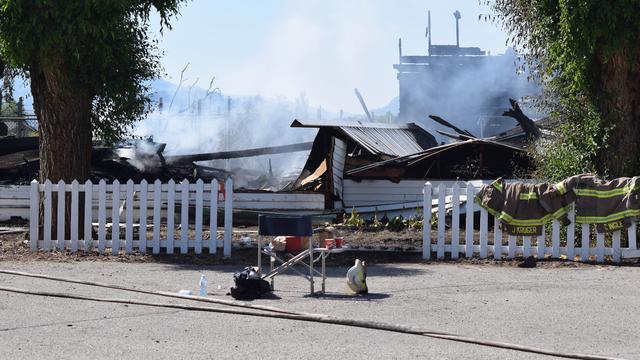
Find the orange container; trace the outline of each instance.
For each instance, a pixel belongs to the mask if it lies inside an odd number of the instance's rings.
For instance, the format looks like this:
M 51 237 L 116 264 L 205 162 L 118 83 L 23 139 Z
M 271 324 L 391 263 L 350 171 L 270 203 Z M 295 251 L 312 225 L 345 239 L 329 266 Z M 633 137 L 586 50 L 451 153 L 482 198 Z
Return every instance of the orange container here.
M 285 251 L 288 252 L 298 252 L 302 251 L 302 237 L 296 236 L 285 236 L 286 245 L 285 246 Z
M 329 238 L 324 240 L 324 247 L 329 249 L 334 247 L 335 246 L 335 242 L 334 239 Z
M 342 247 L 343 237 L 336 237 L 335 240 L 335 246 L 336 248 L 340 248 Z

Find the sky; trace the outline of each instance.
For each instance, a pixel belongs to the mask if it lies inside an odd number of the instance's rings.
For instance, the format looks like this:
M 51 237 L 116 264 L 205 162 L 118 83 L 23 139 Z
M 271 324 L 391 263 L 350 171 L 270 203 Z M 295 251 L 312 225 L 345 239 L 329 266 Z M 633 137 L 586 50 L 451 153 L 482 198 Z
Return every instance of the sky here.
M 172 21 L 173 29 L 160 35 L 157 17 L 152 18 L 152 29 L 158 38 L 167 80 L 178 84 L 181 71 L 188 62 L 184 84 L 191 84 L 198 79 L 197 86 L 207 88 L 212 77 L 216 76 L 214 85 L 228 95 L 261 95 L 268 98 L 285 97 L 292 100 L 304 92 L 311 105 L 334 111 L 360 112 L 360 106 L 352 89 L 358 88 L 370 108 L 383 107 L 398 94 L 398 82 L 392 65 L 398 61 L 398 38 L 402 38 L 403 55 L 426 55 L 425 29 L 427 21 L 427 10 L 431 10 L 432 44 L 455 44 L 455 23 L 453 12 L 458 9 L 462 15 L 460 22 L 460 46 L 478 46 L 495 54 L 505 52 L 507 35 L 495 25 L 478 19 L 478 15 L 489 13 L 489 9 L 477 0 L 424 1 L 412 0 L 192 0 L 184 4 L 178 17 Z

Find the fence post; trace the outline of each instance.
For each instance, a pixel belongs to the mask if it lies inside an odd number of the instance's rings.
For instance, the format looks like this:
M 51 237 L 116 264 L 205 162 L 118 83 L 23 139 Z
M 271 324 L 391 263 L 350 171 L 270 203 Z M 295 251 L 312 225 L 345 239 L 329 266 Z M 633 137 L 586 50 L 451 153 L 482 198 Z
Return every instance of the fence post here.
M 566 247 L 567 259 L 571 261 L 575 261 L 575 249 L 574 251 L 575 245 L 575 211 L 572 207 L 568 214 L 568 216 L 570 223 L 567 229 L 567 242 Z
M 493 255 L 495 260 L 501 260 L 502 258 L 502 230 L 500 227 L 500 221 L 498 217 L 494 217 L 494 253 Z
M 557 260 L 560 256 L 560 229 L 561 225 L 559 221 L 557 220 L 553 220 L 552 225 L 552 257 Z
M 596 261 L 599 263 L 604 262 L 605 249 L 604 238 L 604 233 L 599 233 L 599 231 L 596 235 Z
M 195 248 L 194 250 L 196 254 L 202 254 L 202 233 L 203 211 L 203 182 L 201 178 L 196 181 L 196 188 L 195 221 Z
M 583 262 L 587 262 L 589 261 L 590 253 L 590 225 L 588 224 L 582 224 L 581 229 L 582 244 L 581 253 L 581 261 Z
M 637 250 L 637 241 L 636 236 L 637 226 L 637 222 L 633 221 L 631 225 L 628 229 L 628 248 L 632 250 Z
M 92 219 L 93 215 L 92 209 L 93 207 L 92 181 L 88 180 L 85 183 L 84 193 L 85 195 L 85 205 L 84 212 L 85 210 L 84 223 L 84 251 L 87 252 L 91 250 L 93 246 Z
M 527 258 L 528 257 L 530 256 L 531 248 L 531 236 L 524 236 L 523 239 L 523 257 Z M 537 237 L 538 245 L 539 247 L 540 238 L 541 237 Z M 538 259 L 540 259 L 540 257 L 538 254 Z
M 218 198 L 219 184 L 217 179 L 213 179 L 211 183 L 210 198 L 210 235 L 209 254 L 217 254 L 217 244 L 218 204 Z
M 71 239 L 71 250 L 74 254 L 78 249 L 78 238 L 79 240 L 78 231 L 79 203 L 79 184 L 77 180 L 73 180 L 71 185 L 72 189 L 71 196 L 71 233 L 70 231 Z
M 180 253 L 185 255 L 188 251 L 189 229 L 188 213 L 189 207 L 189 182 L 185 179 L 180 183 L 181 191 L 181 234 Z
M 467 185 L 466 196 L 466 221 L 465 244 L 466 245 L 465 252 L 466 258 L 472 258 L 474 253 L 473 249 L 474 245 L 474 205 L 475 189 L 473 185 L 469 182 Z
M 508 259 L 513 259 L 516 255 L 516 243 L 517 239 L 515 235 L 508 235 Z
M 445 224 L 446 210 L 445 205 L 446 187 L 444 183 L 440 183 L 438 187 L 438 223 L 437 227 L 438 231 L 437 246 L 437 259 L 444 259 L 445 249 Z
M 161 200 L 162 189 L 162 185 L 159 179 L 156 179 L 154 183 L 153 194 L 154 198 L 153 203 L 153 237 L 152 241 L 153 245 L 152 254 L 159 254 L 160 248 L 160 237 L 161 215 L 161 209 L 162 205 Z
M 51 251 L 51 238 L 52 208 L 52 195 L 51 191 L 52 183 L 47 179 L 44 185 L 44 235 L 44 251 Z
M 620 230 L 616 230 L 613 234 L 612 241 L 612 250 L 613 252 L 612 256 L 612 260 L 617 263 L 620 262 L 621 256 L 621 248 L 620 244 L 621 236 L 621 232 Z
M 106 182 L 104 179 L 100 179 L 98 188 L 99 192 L 98 217 L 98 248 L 99 254 L 103 254 L 105 250 L 106 246 Z
M 480 207 L 480 258 L 485 259 L 488 255 L 488 213 L 485 208 Z
M 231 178 L 228 178 L 225 182 L 225 217 L 224 221 L 225 225 L 224 240 L 223 257 L 230 257 L 231 255 L 233 224 L 232 217 L 233 219 L 233 209 L 232 205 L 233 197 L 233 182 Z
M 120 212 L 120 183 L 118 180 L 114 180 L 112 184 L 112 228 L 112 241 L 111 245 L 112 249 L 112 255 L 118 255 L 120 248 L 120 225 L 119 227 L 120 221 L 119 222 Z
M 422 258 L 425 260 L 429 260 L 431 256 L 431 229 L 432 207 L 432 186 L 430 182 L 426 182 L 423 191 L 423 241 Z
M 133 252 L 133 219 L 134 197 L 133 195 L 134 191 L 134 185 L 133 180 L 129 179 L 126 184 L 125 217 L 126 221 L 125 238 L 125 253 L 129 254 Z
M 57 242 L 57 246 L 60 251 L 63 251 L 65 248 L 65 209 L 66 211 L 65 202 L 66 198 L 65 193 L 65 181 L 60 180 L 57 185 Z
M 32 251 L 36 251 L 38 246 L 39 234 L 39 205 L 40 199 L 39 184 L 36 180 L 32 180 L 30 187 L 30 248 Z
M 148 197 L 147 198 L 148 190 L 148 182 L 144 179 L 140 182 L 139 209 L 139 249 L 140 253 L 145 254 L 147 249 L 147 211 L 148 203 L 147 205 Z
M 452 187 L 452 214 L 451 237 L 451 259 L 455 260 L 459 258 L 460 246 L 459 247 L 460 238 L 459 234 L 460 230 L 460 185 L 456 182 Z
M 537 258 L 541 260 L 545 259 L 546 245 L 546 225 L 542 225 L 542 234 L 539 236 L 537 236 Z
M 174 232 L 175 220 L 174 216 L 175 210 L 175 181 L 171 178 L 168 183 L 167 202 L 167 237 L 166 254 L 173 254 L 174 250 Z

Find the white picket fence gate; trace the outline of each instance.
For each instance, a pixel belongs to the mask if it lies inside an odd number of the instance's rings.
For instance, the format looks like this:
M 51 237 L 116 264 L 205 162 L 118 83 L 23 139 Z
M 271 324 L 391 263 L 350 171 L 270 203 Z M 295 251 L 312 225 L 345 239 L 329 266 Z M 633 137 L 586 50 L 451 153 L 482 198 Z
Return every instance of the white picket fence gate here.
M 97 250 L 102 255 L 109 247 L 114 256 L 122 250 L 130 254 L 136 249 L 143 253 L 159 254 L 161 248 L 171 255 L 178 249 L 180 254 L 188 253 L 190 249 L 201 255 L 203 248 L 208 248 L 209 253 L 216 254 L 218 247 L 222 247 L 224 257 L 231 256 L 233 197 L 233 183 L 229 177 L 224 184 L 224 192 L 220 193 L 218 180 L 206 183 L 199 179 L 194 185 L 185 180 L 179 183 L 173 181 L 163 184 L 158 180 L 151 184 L 145 181 L 136 184 L 130 179 L 125 185 L 115 181 L 109 185 L 102 179 L 97 185 L 89 181 L 83 184 L 73 181 L 70 185 L 61 181 L 54 185 L 48 180 L 43 184 L 33 181 L 30 188 L 30 250 L 69 250 L 73 252 L 80 250 L 88 252 Z M 217 237 L 218 208 L 224 204 L 224 237 L 220 241 Z M 79 208 L 80 194 L 84 194 L 84 233 L 79 235 Z M 70 197 L 71 202 L 70 229 L 69 234 L 65 235 L 65 202 Z M 203 213 L 205 208 L 210 209 L 209 216 L 210 225 L 207 240 L 203 228 Z M 189 207 L 195 208 L 195 222 L 193 232 L 189 228 Z M 57 219 L 52 219 L 52 206 L 53 194 L 57 194 Z M 39 222 L 40 200 L 43 196 L 44 210 L 42 223 Z M 51 236 L 53 220 L 57 231 L 55 239 Z M 153 233 L 150 238 L 146 232 L 150 227 Z M 176 204 L 181 208 L 176 213 Z M 111 236 L 106 235 L 110 227 Z M 221 202 L 218 195 L 223 195 Z M 43 234 L 39 234 L 41 226 Z M 97 234 L 93 230 L 97 226 Z M 134 229 L 138 230 L 135 237 Z
M 446 253 L 450 254 L 451 259 L 457 259 L 461 256 L 471 258 L 475 256 L 484 259 L 491 255 L 494 259 L 502 259 L 505 255 L 509 260 L 519 256 L 536 256 L 539 260 L 548 256 L 554 259 L 564 258 L 573 261 L 578 257 L 580 261 L 590 261 L 594 255 L 596 262 L 601 263 L 608 257 L 614 262 L 619 262 L 623 258 L 631 258 L 640 257 L 640 250 L 637 246 L 636 237 L 637 224 L 635 222 L 627 230 L 627 243 L 625 247 L 621 246 L 621 230 L 616 231 L 607 236 L 595 232 L 595 227 L 590 224 L 575 224 L 575 210 L 570 210 L 569 217 L 571 224 L 564 229 L 558 221 L 552 221 L 550 241 L 546 238 L 546 228 L 542 236 L 516 236 L 503 234 L 499 227 L 499 220 L 495 219 L 492 231 L 489 231 L 489 213 L 471 200 L 478 191 L 471 183 L 461 187 L 458 183 L 448 186 L 443 183 L 434 188 L 428 181 L 423 189 L 423 214 L 427 214 L 423 226 L 423 244 L 430 244 L 422 249 L 424 259 L 431 259 L 431 252 L 436 252 L 436 259 L 443 259 Z M 451 195 L 452 201 L 450 230 L 447 232 L 445 220 L 447 213 L 445 197 Z M 437 224 L 433 230 L 428 214 L 432 213 L 432 200 L 437 200 L 437 209 L 433 209 L 433 213 L 437 213 Z M 461 206 L 461 195 L 465 195 L 468 200 L 462 204 L 467 215 L 465 224 L 460 224 Z M 475 211 L 480 211 L 479 231 L 474 230 L 474 216 L 468 216 Z M 576 246 L 577 229 L 580 233 L 580 247 Z M 595 242 L 591 241 L 593 231 Z M 611 246 L 605 246 L 608 239 Z

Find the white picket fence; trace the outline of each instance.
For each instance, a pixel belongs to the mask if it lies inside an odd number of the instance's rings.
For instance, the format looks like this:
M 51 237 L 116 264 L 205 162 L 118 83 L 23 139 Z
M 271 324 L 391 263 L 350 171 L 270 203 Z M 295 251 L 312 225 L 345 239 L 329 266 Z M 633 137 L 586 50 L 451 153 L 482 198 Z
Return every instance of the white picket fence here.
M 214 255 L 221 246 L 225 257 L 231 256 L 233 197 L 233 183 L 229 177 L 224 184 L 224 192 L 220 193 L 217 179 L 208 184 L 199 179 L 194 185 L 185 180 L 176 184 L 172 179 L 164 185 L 158 180 L 151 184 L 143 181 L 136 185 L 131 179 L 125 185 L 115 181 L 109 185 L 102 179 L 97 185 L 89 181 L 83 184 L 73 181 L 70 185 L 61 181 L 54 185 L 48 180 L 43 184 L 33 181 L 30 187 L 30 248 L 34 250 L 41 249 L 46 251 L 67 249 L 73 252 L 80 250 L 88 252 L 97 250 L 102 255 L 109 247 L 114 256 L 122 250 L 130 254 L 136 249 L 143 254 L 150 250 L 154 254 L 159 254 L 161 248 L 171 255 L 178 248 L 180 254 L 188 253 L 190 248 L 199 255 L 205 247 Z M 222 240 L 217 240 L 218 207 L 224 204 L 224 236 Z M 79 200 L 84 192 L 84 233 L 79 235 Z M 210 208 L 208 240 L 203 229 L 203 211 Z M 195 222 L 193 232 L 189 229 L 189 207 L 195 208 Z M 53 194 L 57 194 L 57 219 L 52 219 Z M 65 202 L 70 197 L 71 205 L 71 216 L 65 220 Z M 41 224 L 39 214 L 41 197 L 43 197 L 44 211 Z M 65 236 L 65 223 L 68 219 L 70 223 L 69 236 Z M 57 231 L 54 241 L 52 235 L 53 220 Z M 152 237 L 148 236 L 147 229 L 152 229 Z M 180 205 L 179 214 L 176 210 L 176 205 Z M 110 227 L 111 237 L 106 235 Z M 39 234 L 41 226 L 43 234 Z M 97 234 L 93 231 L 97 226 Z M 138 230 L 134 237 L 134 229 Z
M 640 257 L 640 250 L 637 246 L 636 237 L 637 226 L 635 222 L 627 230 L 627 243 L 625 247 L 621 246 L 621 230 L 615 231 L 612 235 L 598 234 L 592 224 L 575 224 L 575 210 L 570 211 L 569 216 L 571 223 L 564 230 L 558 221 L 551 222 L 551 237 L 549 242 L 544 231 L 542 236 L 516 236 L 504 234 L 499 228 L 499 220 L 495 220 L 492 231 L 489 231 L 489 213 L 471 200 L 462 203 L 466 208 L 466 224 L 460 224 L 461 206 L 461 195 L 472 200 L 479 189 L 469 183 L 461 187 L 459 183 L 448 186 L 442 183 L 437 187 L 433 187 L 428 181 L 423 188 L 423 204 L 432 204 L 432 200 L 437 199 L 437 219 L 437 224 L 434 230 L 428 215 L 425 218 L 423 229 L 423 244 L 431 244 L 422 248 L 423 259 L 431 259 L 431 252 L 436 252 L 436 259 L 443 259 L 446 253 L 450 254 L 451 259 L 457 259 L 461 256 L 468 258 L 477 257 L 484 259 L 491 256 L 495 259 L 535 256 L 539 259 L 549 256 L 554 259 L 564 258 L 571 260 L 590 261 L 593 256 L 598 263 L 604 262 L 607 258 L 614 262 L 619 262 L 623 258 L 631 258 Z M 450 230 L 446 229 L 447 210 L 445 206 L 445 198 L 451 195 L 452 201 Z M 475 211 L 480 211 L 479 231 L 474 229 L 474 216 L 468 216 Z M 576 247 L 576 226 L 580 233 L 580 247 Z M 423 214 L 432 214 L 432 206 L 424 206 Z M 611 246 L 605 246 L 606 240 L 610 240 Z M 596 241 L 592 243 L 592 230 Z

